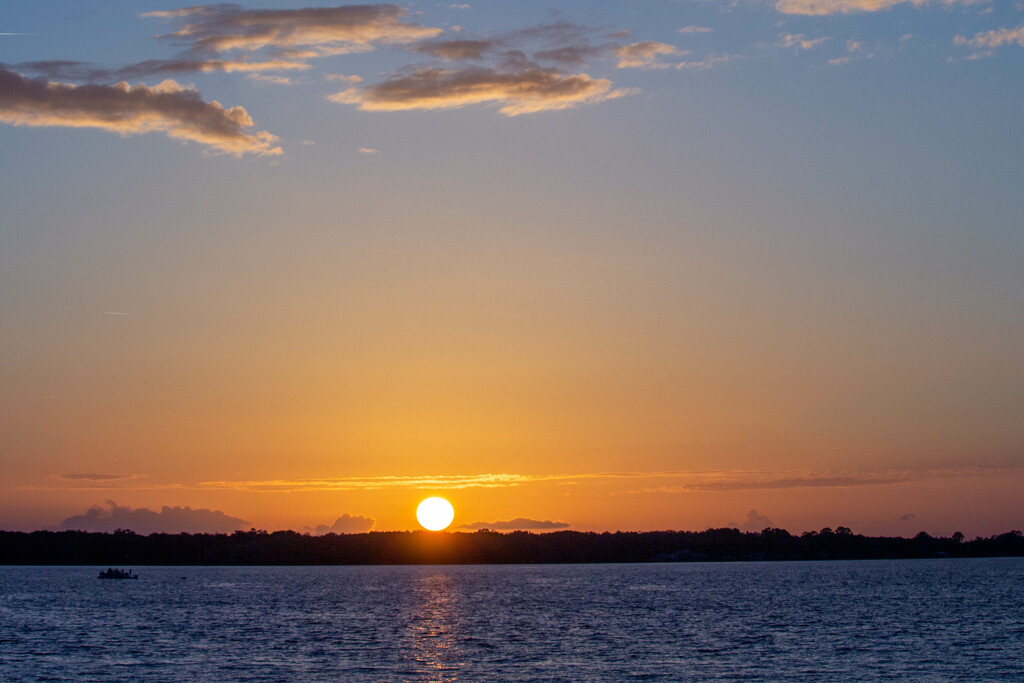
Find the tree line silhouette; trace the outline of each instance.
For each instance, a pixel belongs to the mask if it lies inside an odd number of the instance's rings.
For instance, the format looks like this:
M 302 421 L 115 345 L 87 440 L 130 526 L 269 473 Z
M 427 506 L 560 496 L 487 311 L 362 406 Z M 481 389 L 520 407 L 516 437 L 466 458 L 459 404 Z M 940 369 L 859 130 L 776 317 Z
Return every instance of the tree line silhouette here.
M 809 560 L 1024 556 L 1024 536 L 1020 530 L 968 541 L 958 532 L 949 537 L 932 537 L 923 531 L 912 538 L 863 536 L 845 527 L 793 534 L 783 529 L 767 528 L 760 532 L 742 532 L 732 527 L 699 531 L 605 532 L 560 531 L 547 533 L 478 531 L 474 533 L 403 531 L 313 536 L 292 531 L 269 532 L 255 529 L 227 534 L 186 533 L 141 535 L 123 528 L 112 533 L 73 531 L 0 532 L 0 564 L 65 565 L 345 565 L 397 564 L 509 564 Z

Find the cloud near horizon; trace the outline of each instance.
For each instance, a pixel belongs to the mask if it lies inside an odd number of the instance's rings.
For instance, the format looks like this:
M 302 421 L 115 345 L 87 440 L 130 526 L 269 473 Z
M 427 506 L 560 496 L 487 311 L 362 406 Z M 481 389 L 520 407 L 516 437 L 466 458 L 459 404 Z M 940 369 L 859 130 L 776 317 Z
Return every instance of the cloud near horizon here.
M 110 532 L 120 529 L 129 529 L 143 535 L 154 533 L 226 533 L 247 527 L 249 523 L 244 520 L 229 516 L 218 510 L 163 506 L 159 512 L 143 508 L 133 509 L 126 506 L 119 506 L 112 500 L 106 500 L 107 508 L 97 505 L 90 508 L 86 513 L 67 518 L 61 524 L 62 529 L 95 532 Z
M 490 68 L 476 68 L 449 70 L 432 67 L 423 68 L 365 88 L 354 87 L 327 97 L 331 101 L 343 104 L 354 104 L 364 111 L 434 110 L 460 108 L 474 104 L 495 104 L 500 106 L 499 111 L 507 116 L 567 109 L 585 103 L 593 103 L 616 98 L 632 93 L 624 89 L 612 90 L 610 80 L 593 78 L 586 74 L 563 74 L 555 70 L 531 67 L 519 71 L 505 72 Z
M 352 516 L 346 513 L 340 517 L 331 525 L 318 525 L 315 529 L 315 535 L 324 535 L 329 533 L 342 534 L 365 533 L 371 530 L 374 526 L 376 522 L 374 518 L 366 516 Z
M 152 87 L 141 84 L 132 87 L 125 83 L 110 85 L 76 85 L 28 78 L 7 69 L 0 69 L 0 121 L 16 126 L 98 128 L 127 136 L 158 131 L 174 139 L 197 142 L 221 152 L 240 157 L 245 154 L 266 155 L 281 155 L 281 148 L 275 145 L 277 137 L 265 131 L 249 134 L 244 131 L 255 124 L 243 107 L 224 108 L 218 101 L 205 102 L 198 91 L 168 80 Z
M 487 529 L 492 530 L 542 530 L 565 529 L 571 526 L 569 523 L 546 520 L 538 520 L 527 518 L 518 517 L 513 519 L 505 521 L 485 522 L 476 522 L 469 524 L 464 524 L 457 527 L 458 529 L 475 530 Z
M 767 528 L 773 527 L 772 521 L 766 516 L 759 513 L 756 509 L 752 509 L 748 512 L 746 520 L 742 523 L 730 522 L 726 525 L 729 528 L 735 528 L 747 532 L 759 532 Z

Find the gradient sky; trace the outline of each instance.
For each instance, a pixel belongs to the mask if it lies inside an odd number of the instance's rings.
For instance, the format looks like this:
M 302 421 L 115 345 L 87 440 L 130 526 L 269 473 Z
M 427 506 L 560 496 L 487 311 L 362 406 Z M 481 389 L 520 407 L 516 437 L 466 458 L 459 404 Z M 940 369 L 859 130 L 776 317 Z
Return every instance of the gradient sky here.
M 316 7 L 284 0 L 187 8 L 154 1 L 0 0 L 0 529 L 141 525 L 146 528 L 414 529 L 417 502 L 441 494 L 456 505 L 455 525 L 616 530 L 849 526 L 858 533 L 987 535 L 1024 527 L 1024 3 L 866 0 L 480 2 Z

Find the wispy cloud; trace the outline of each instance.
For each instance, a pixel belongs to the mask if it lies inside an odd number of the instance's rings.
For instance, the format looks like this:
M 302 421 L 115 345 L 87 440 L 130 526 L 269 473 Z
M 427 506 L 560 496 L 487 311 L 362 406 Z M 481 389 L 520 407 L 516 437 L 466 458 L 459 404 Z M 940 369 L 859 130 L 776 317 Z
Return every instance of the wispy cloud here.
M 568 67 L 585 66 L 590 59 L 599 57 L 611 49 L 607 46 L 593 46 L 586 44 L 581 45 L 573 45 L 537 51 L 533 56 L 536 60 L 556 63 Z
M 431 489 L 493 488 L 512 486 L 533 480 L 530 476 L 509 474 L 478 474 L 474 475 L 433 476 L 418 477 L 414 476 L 391 476 L 313 479 L 296 479 L 235 481 L 216 481 L 200 482 L 199 487 L 206 488 L 272 492 L 369 490 L 396 488 Z
M 78 80 L 101 80 L 109 74 L 109 70 L 101 69 L 90 63 L 70 60 L 38 60 L 16 63 L 0 63 L 0 68 L 21 73 L 27 73 L 48 78 Z
M 676 69 L 702 70 L 710 69 L 721 64 L 725 64 L 735 59 L 735 55 L 709 55 L 703 59 L 679 62 L 675 66 Z
M 77 481 L 91 481 L 95 482 L 136 479 L 144 475 L 130 474 L 112 474 L 90 473 L 73 473 L 71 474 L 62 474 L 57 476 L 62 479 Z
M 599 102 L 631 94 L 625 89 L 612 90 L 610 80 L 593 78 L 586 74 L 563 74 L 558 71 L 531 67 L 509 73 L 490 68 L 476 68 L 452 70 L 430 67 L 417 70 L 365 88 L 352 88 L 328 97 L 332 102 L 353 104 L 366 111 L 432 110 L 459 108 L 476 104 L 496 104 L 502 113 L 509 116 L 571 108 L 581 104 Z
M 445 60 L 476 60 L 483 59 L 486 54 L 496 49 L 501 45 L 501 41 L 489 39 L 458 39 L 423 42 L 411 48 L 413 52 L 430 55 Z
M 513 473 L 490 473 L 447 475 L 332 477 L 305 479 L 221 480 L 193 483 L 164 483 L 131 481 L 146 475 L 71 474 L 53 476 L 67 481 L 62 484 L 20 486 L 18 490 L 59 490 L 68 488 L 102 490 L 208 490 L 215 489 L 273 493 L 399 489 L 422 490 L 447 490 L 477 488 L 502 488 L 535 485 L 582 485 L 589 482 L 605 482 L 621 493 L 646 494 L 758 490 L 780 490 L 804 488 L 839 488 L 896 485 L 918 481 L 969 479 L 1024 471 L 1024 465 L 979 465 L 970 466 L 870 471 L 830 471 L 699 470 L 683 471 L 619 471 L 535 474 Z
M 442 30 L 403 20 L 408 10 L 395 4 L 358 5 L 280 10 L 244 9 L 234 4 L 219 4 L 145 13 L 141 16 L 186 21 L 179 29 L 164 37 L 180 41 L 187 41 L 191 50 L 198 54 L 217 54 L 235 50 L 251 52 L 263 49 L 292 50 L 291 54 L 309 57 L 369 51 L 379 44 L 404 44 L 441 35 Z
M 387 80 L 375 84 L 350 88 L 327 97 L 332 102 L 356 105 L 364 111 L 440 110 L 483 104 L 495 106 L 507 116 L 566 109 L 585 104 L 601 102 L 634 93 L 629 89 L 613 89 L 611 81 L 582 73 L 570 73 L 561 69 L 585 66 L 589 59 L 610 55 L 618 47 L 612 44 L 592 45 L 596 30 L 568 22 L 557 22 L 477 38 L 431 39 L 402 47 L 412 52 L 427 55 L 443 62 L 485 62 L 471 66 L 464 64 L 454 68 L 439 65 L 419 66 L 398 70 Z M 670 46 L 652 43 L 627 47 L 620 60 L 627 64 L 652 68 L 659 66 L 649 55 L 677 51 Z
M 325 80 L 330 81 L 338 81 L 350 83 L 359 83 L 363 81 L 362 77 L 356 75 L 334 74 L 329 74 L 325 76 Z
M 256 73 L 247 74 L 247 78 L 257 82 L 278 85 L 292 85 L 294 81 L 288 77 L 276 75 Z
M 874 58 L 874 54 L 865 51 L 865 47 L 862 42 L 853 40 L 848 40 L 846 44 L 848 55 L 840 57 L 829 59 L 829 64 L 836 65 L 845 64 L 855 59 L 861 60 Z
M 801 34 L 786 34 L 781 36 L 777 45 L 784 48 L 794 48 L 798 50 L 809 50 L 821 45 L 830 39 L 827 37 L 821 37 L 812 39 L 808 38 Z
M 470 530 L 479 530 L 483 529 L 496 530 L 540 530 L 565 529 L 571 526 L 569 523 L 546 520 L 538 520 L 527 518 L 518 517 L 513 519 L 505 521 L 485 522 L 476 522 L 461 525 L 456 528 Z
M 165 73 L 191 72 L 196 71 L 206 73 L 218 72 L 251 74 L 272 71 L 303 71 L 312 68 L 307 63 L 293 59 L 270 59 L 264 60 L 230 59 L 180 60 L 150 60 L 121 68 L 113 72 L 116 78 L 134 78 Z
M 1020 469 L 1024 467 L 1001 467 L 975 466 L 930 469 L 839 472 L 734 470 L 722 471 L 593 472 L 589 473 L 535 474 L 491 473 L 466 475 L 347 477 L 312 479 L 290 479 L 199 482 L 198 487 L 207 488 L 270 492 L 365 490 L 400 488 L 431 490 L 478 488 L 501 488 L 545 483 L 558 484 L 579 484 L 595 480 L 649 482 L 650 486 L 630 490 L 629 493 L 677 493 L 701 491 L 727 491 L 806 488 L 837 488 L 888 485 L 924 480 L 972 477 Z
M 964 36 L 958 35 L 954 38 L 955 45 L 966 45 L 974 47 L 994 48 L 1009 44 L 1016 43 L 1024 48 L 1024 23 L 1020 26 L 1015 28 L 1003 28 L 975 34 L 975 36 L 968 38 Z
M 434 58 L 439 64 L 419 64 L 396 70 L 390 79 L 365 86 L 358 75 L 328 75 L 326 79 L 346 81 L 352 86 L 327 98 L 334 102 L 356 105 L 365 111 L 435 110 L 460 108 L 476 104 L 492 105 L 508 116 L 565 109 L 613 99 L 637 92 L 628 88 L 614 88 L 610 80 L 579 72 L 590 60 L 611 57 L 620 68 L 658 69 L 674 66 L 658 58 L 687 53 L 667 44 L 650 41 L 621 46 L 611 43 L 593 44 L 603 32 L 566 21 L 545 24 L 479 37 L 445 37 L 442 29 L 425 26 L 408 19 L 408 10 L 398 5 L 355 5 L 287 10 L 256 10 L 225 3 L 147 13 L 141 16 L 174 23 L 175 30 L 159 37 L 185 47 L 174 59 L 153 59 L 109 69 L 85 62 L 58 60 L 26 62 L 13 66 L 22 72 L 76 82 L 101 83 L 180 73 L 241 73 L 260 82 L 288 85 L 294 82 L 288 73 L 309 70 L 313 59 L 390 47 Z M 441 62 L 478 62 L 471 67 L 443 68 Z M 617 32 L 600 38 L 624 37 L 627 33 Z M 263 153 L 276 151 L 269 141 Z
M 695 25 L 691 25 L 678 29 L 678 32 L 682 34 L 696 34 L 709 33 L 713 31 L 713 29 L 709 27 L 699 26 Z
M 774 6 L 777 11 L 787 14 L 814 15 L 828 15 L 883 11 L 902 4 L 910 4 L 919 7 L 930 4 L 929 0 L 778 0 Z M 935 4 L 943 5 L 966 4 L 973 4 L 980 0 L 936 0 Z
M 205 102 L 198 91 L 168 80 L 156 86 L 119 84 L 111 85 L 76 85 L 28 78 L 9 70 L 0 69 L 0 121 L 16 126 L 97 128 L 118 133 L 124 136 L 158 131 L 172 138 L 197 142 L 224 153 L 240 156 L 244 154 L 273 155 L 280 154 L 276 136 L 265 131 L 245 133 L 254 124 L 246 110 L 240 106 L 225 108 L 216 101 Z
M 16 65 L 19 70 L 54 78 L 99 82 L 192 72 L 258 73 L 309 70 L 308 60 L 319 57 L 375 50 L 379 46 L 401 46 L 439 36 L 442 30 L 403 20 L 408 10 L 396 5 L 356 5 L 288 10 L 248 10 L 233 4 L 219 4 L 145 13 L 141 16 L 179 22 L 178 30 L 160 37 L 185 44 L 186 49 L 175 58 L 147 60 L 115 69 L 104 69 L 88 63 L 59 60 L 28 62 Z M 226 58 L 225 54 L 233 52 L 244 55 Z
M 113 69 L 106 69 L 91 63 L 65 60 L 47 60 L 24 62 L 7 66 L 13 69 L 53 79 L 65 79 L 95 83 L 192 72 L 210 73 L 214 72 L 256 74 L 285 71 L 302 71 L 310 69 L 310 65 L 301 60 L 289 59 L 269 59 L 260 61 L 244 59 L 171 59 L 167 60 L 149 60 Z
M 632 493 L 676 493 L 704 491 L 708 492 L 810 488 L 839 488 L 903 483 L 910 481 L 915 477 L 910 473 L 871 473 L 864 475 L 845 475 L 811 474 L 791 476 L 776 476 L 752 473 L 748 474 L 732 474 L 724 476 L 710 475 L 695 477 L 684 483 L 643 488 Z
M 669 44 L 652 41 L 646 41 L 626 45 L 615 50 L 615 54 L 618 60 L 617 68 L 634 68 L 651 69 L 668 68 L 673 65 L 659 61 L 661 57 L 682 54 L 679 48 Z
M 518 44 L 523 42 L 538 41 L 543 47 L 548 49 L 563 46 L 585 44 L 591 36 L 595 34 L 594 30 L 581 25 L 565 21 L 544 24 L 508 32 L 504 36 L 508 41 Z

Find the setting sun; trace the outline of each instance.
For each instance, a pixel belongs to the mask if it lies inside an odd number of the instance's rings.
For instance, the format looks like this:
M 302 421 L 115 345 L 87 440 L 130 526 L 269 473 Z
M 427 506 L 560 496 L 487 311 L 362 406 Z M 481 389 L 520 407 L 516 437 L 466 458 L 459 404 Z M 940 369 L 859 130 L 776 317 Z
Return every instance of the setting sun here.
M 454 509 L 450 502 L 440 497 L 433 497 L 423 500 L 419 505 L 416 512 L 417 518 L 420 524 L 425 528 L 432 531 L 439 531 L 448 527 L 451 523 L 454 517 Z

